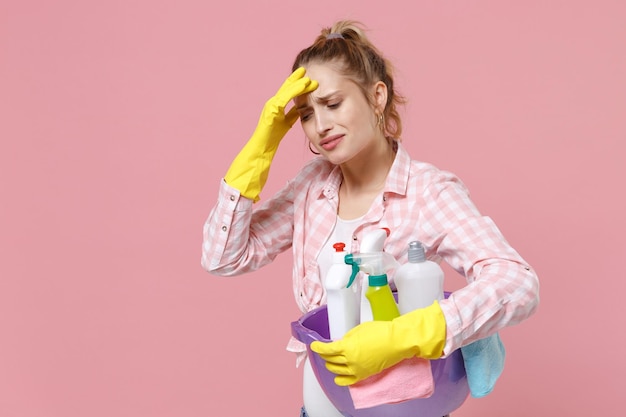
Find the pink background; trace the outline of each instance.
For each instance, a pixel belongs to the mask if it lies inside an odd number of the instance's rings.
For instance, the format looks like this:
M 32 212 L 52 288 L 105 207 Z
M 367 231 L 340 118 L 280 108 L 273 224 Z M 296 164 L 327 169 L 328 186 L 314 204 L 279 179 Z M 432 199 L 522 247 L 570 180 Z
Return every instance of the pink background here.
M 201 229 L 229 163 L 254 128 L 262 106 L 287 75 L 295 54 L 314 39 L 320 28 L 342 17 L 360 19 L 371 28 L 371 37 L 396 65 L 398 86 L 409 98 L 404 139 L 413 156 L 457 173 L 469 187 L 480 210 L 493 217 L 508 239 L 537 270 L 542 283 L 540 309 L 528 322 L 502 332 L 508 354 L 505 372 L 491 396 L 468 400 L 454 416 L 583 416 L 624 415 L 624 354 L 625 228 L 626 52 L 626 7 L 624 1 L 421 1 L 211 2 L 195 0 L 55 1 L 22 0 L 0 4 L 0 417 L 80 417 L 297 415 L 301 402 L 301 372 L 284 348 L 290 334 L 289 323 L 300 316 L 291 295 L 290 253 L 262 271 L 235 279 L 215 278 L 200 268 Z M 279 188 L 310 155 L 300 127 L 290 132 L 280 149 L 263 198 Z M 446 289 L 458 288 L 464 280 L 448 273 Z

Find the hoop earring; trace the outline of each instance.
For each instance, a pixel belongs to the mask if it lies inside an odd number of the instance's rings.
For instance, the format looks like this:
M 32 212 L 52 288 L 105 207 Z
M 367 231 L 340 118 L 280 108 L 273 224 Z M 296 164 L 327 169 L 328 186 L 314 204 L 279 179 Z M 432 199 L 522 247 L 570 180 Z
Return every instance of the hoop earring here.
M 379 127 L 383 133 L 385 129 L 385 120 L 384 113 L 380 113 L 378 116 L 377 123 L 377 127 Z
M 319 155 L 322 154 L 314 150 L 311 146 L 311 142 L 309 141 L 308 140 L 308 145 L 310 152 L 314 154 L 315 155 Z

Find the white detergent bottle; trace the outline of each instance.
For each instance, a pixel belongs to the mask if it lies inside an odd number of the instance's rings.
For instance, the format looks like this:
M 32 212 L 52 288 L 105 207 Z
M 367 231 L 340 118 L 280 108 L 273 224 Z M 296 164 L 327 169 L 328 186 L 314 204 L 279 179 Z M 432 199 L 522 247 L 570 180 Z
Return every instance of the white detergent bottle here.
M 360 316 L 360 296 L 361 292 L 359 283 L 353 286 L 351 281 L 352 267 L 344 262 L 346 252 L 344 243 L 338 242 L 333 245 L 334 250 L 333 255 L 333 262 L 328 270 L 324 284 L 327 294 L 327 309 L 330 334 L 330 339 L 335 340 L 340 339 L 349 330 L 359 324 Z
M 394 281 L 398 292 L 398 305 L 401 315 L 414 310 L 430 306 L 436 300 L 442 300 L 444 297 L 443 289 L 444 279 L 444 273 L 441 267 L 435 262 L 426 259 L 425 250 L 421 242 L 417 241 L 413 241 L 409 243 L 408 252 L 408 261 L 404 263 L 398 268 L 394 277 Z
M 390 233 L 390 229 L 385 227 L 373 230 L 365 234 L 360 247 L 360 253 L 362 254 L 383 252 L 385 240 L 386 240 Z M 372 321 L 373 317 L 371 305 L 366 294 L 369 287 L 364 281 L 361 285 L 360 322 Z

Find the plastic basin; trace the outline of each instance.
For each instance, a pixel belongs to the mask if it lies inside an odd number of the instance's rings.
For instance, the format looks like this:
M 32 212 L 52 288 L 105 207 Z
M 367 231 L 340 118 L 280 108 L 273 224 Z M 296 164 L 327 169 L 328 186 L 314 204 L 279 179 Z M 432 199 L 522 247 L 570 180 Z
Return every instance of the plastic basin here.
M 306 344 L 310 362 L 314 372 L 322 388 L 335 407 L 346 417 L 441 417 L 459 408 L 469 396 L 469 389 L 462 356 L 460 350 L 454 352 L 446 358 L 431 361 L 434 384 L 434 392 L 430 397 L 409 400 L 399 403 L 381 405 L 369 408 L 355 409 L 348 388 L 336 385 L 334 381 L 335 375 L 326 369 L 324 360 L 316 353 L 310 350 L 310 344 L 315 341 L 330 342 L 327 311 L 325 305 L 306 313 L 298 320 L 291 323 L 292 336 Z

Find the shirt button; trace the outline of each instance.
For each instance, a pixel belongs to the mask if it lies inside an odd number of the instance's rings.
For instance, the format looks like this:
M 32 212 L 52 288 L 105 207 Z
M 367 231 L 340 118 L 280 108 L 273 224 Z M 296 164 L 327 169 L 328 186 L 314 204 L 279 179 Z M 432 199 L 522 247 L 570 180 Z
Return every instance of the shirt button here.
M 222 229 L 222 231 L 226 232 L 227 230 L 227 226 L 223 225 L 221 229 Z
M 387 201 L 387 197 L 385 196 L 383 196 L 383 201 Z
M 231 195 L 230 198 L 231 201 L 235 201 L 235 196 Z
M 352 236 L 353 241 L 357 241 L 357 236 L 355 235 Z

